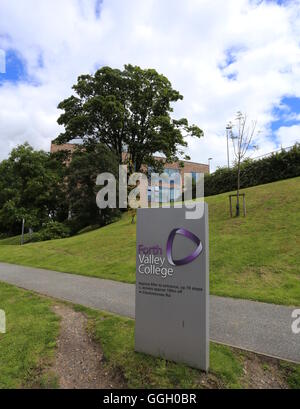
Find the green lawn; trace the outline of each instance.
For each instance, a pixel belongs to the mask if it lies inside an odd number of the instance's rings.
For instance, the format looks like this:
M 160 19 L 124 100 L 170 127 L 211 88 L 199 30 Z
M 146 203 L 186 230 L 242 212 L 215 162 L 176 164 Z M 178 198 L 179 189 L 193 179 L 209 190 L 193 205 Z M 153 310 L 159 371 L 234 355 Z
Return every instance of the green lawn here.
M 247 217 L 229 219 L 228 194 L 205 198 L 209 206 L 210 224 L 210 276 L 211 294 L 229 296 L 290 305 L 300 305 L 300 177 L 292 179 L 245 189 L 247 204 Z M 135 225 L 131 225 L 129 217 L 124 217 L 121 221 L 88 233 L 66 239 L 18 246 L 6 245 L 0 246 L 0 260 L 6 262 L 110 279 L 131 283 L 135 283 Z
M 55 314 L 50 310 L 51 303 L 47 300 L 27 291 L 20 290 L 12 286 L 0 282 L 0 309 L 4 310 L 6 314 L 6 334 L 0 333 L 0 388 L 39 387 L 55 386 L 56 380 L 50 376 L 42 373 L 41 368 L 45 367 L 53 355 L 59 328 L 59 320 Z
M 102 349 L 109 368 L 116 373 L 121 373 L 125 381 L 129 388 L 196 388 L 203 387 L 202 381 L 208 382 L 208 379 L 213 379 L 215 386 L 227 388 L 241 388 L 240 379 L 242 376 L 242 362 L 238 352 L 234 352 L 228 347 L 211 343 L 210 364 L 209 376 L 202 372 L 182 364 L 175 363 L 143 354 L 134 352 L 134 320 L 107 313 L 99 312 L 79 306 L 75 306 L 76 310 L 84 312 L 90 318 L 89 329 L 95 340 L 101 343 Z
M 19 236 L 7 237 L 7 238 L 0 240 L 0 245 L 20 245 L 21 241 L 21 235 Z M 25 233 L 27 234 L 24 234 L 24 243 L 28 242 L 30 239 L 29 233 Z
M 0 282 L 0 308 L 6 311 L 7 327 L 7 334 L 0 334 L 0 389 L 6 388 L 35 387 L 57 387 L 59 380 L 47 370 L 54 352 L 58 335 L 59 319 L 51 310 L 52 300 L 40 297 L 34 294 Z M 200 386 L 200 380 L 204 379 L 205 375 L 184 365 L 180 365 L 134 352 L 134 321 L 114 315 L 96 311 L 75 305 L 76 310 L 83 311 L 89 318 L 89 327 L 97 341 L 101 343 L 107 363 L 114 373 L 121 373 L 125 378 L 125 384 L 131 387 L 147 388 L 178 387 L 183 388 Z M 221 387 L 240 387 L 239 380 L 242 374 L 242 368 L 238 355 L 231 352 L 229 348 L 218 345 L 213 345 L 211 355 L 213 376 L 215 385 Z
M 115 374 L 122 377 L 124 385 L 132 388 L 247 388 L 252 375 L 244 371 L 245 360 L 249 359 L 246 352 L 224 346 L 211 343 L 210 352 L 210 369 L 208 374 L 188 367 L 182 364 L 178 364 L 161 359 L 134 352 L 134 321 L 115 315 L 69 304 L 69 307 L 82 312 L 88 317 L 88 325 L 87 329 L 96 341 L 100 343 L 105 359 L 102 363 L 108 370 L 108 374 Z M 58 387 L 59 380 L 56 374 L 52 372 L 51 365 L 54 355 L 59 329 L 59 319 L 52 311 L 51 306 L 57 305 L 58 301 L 51 300 L 0 282 L 0 308 L 6 311 L 7 325 L 7 330 L 5 334 L 0 334 L 0 389 L 5 388 Z M 273 365 L 272 377 L 284 379 L 291 388 L 300 389 L 300 366 L 280 361 Z M 258 369 L 268 370 L 268 365 L 266 358 L 260 358 L 256 364 L 254 372 Z
M 80 306 L 75 306 L 75 310 L 84 312 L 89 319 L 88 330 L 96 341 L 100 342 L 108 369 L 124 378 L 125 384 L 130 388 L 141 388 L 145 389 L 154 388 L 247 388 L 253 375 L 245 371 L 245 361 L 250 358 L 247 352 L 210 342 L 210 366 L 208 374 L 181 364 L 175 363 L 143 354 L 134 352 L 134 320 L 107 313 L 97 311 Z M 276 378 L 280 377 L 284 379 L 290 388 L 300 389 L 300 365 L 291 364 L 279 360 L 277 364 L 273 363 L 274 371 L 272 377 Z M 253 371 L 255 376 L 257 370 L 261 369 L 268 370 L 267 358 L 261 357 Z

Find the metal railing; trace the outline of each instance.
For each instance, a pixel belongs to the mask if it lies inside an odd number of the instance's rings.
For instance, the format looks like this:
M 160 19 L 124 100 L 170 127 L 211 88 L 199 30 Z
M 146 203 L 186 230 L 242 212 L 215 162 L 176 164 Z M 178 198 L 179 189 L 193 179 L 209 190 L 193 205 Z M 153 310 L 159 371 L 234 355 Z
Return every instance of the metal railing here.
M 287 147 L 282 147 L 278 149 L 262 155 L 252 158 L 252 160 L 255 160 L 270 156 L 273 154 L 280 152 L 284 150 L 284 151 L 288 151 L 294 147 L 294 146 L 299 144 L 299 142 L 295 142 L 295 144 L 291 146 Z

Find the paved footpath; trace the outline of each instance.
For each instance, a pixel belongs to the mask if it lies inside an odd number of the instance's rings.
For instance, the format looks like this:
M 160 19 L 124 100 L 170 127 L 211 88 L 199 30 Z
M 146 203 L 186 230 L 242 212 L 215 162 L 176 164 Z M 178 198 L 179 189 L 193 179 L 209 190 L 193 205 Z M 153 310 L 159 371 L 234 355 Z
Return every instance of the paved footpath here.
M 210 296 L 210 340 L 217 342 L 296 362 L 300 363 L 300 335 L 293 334 L 291 328 L 292 319 L 291 314 L 294 308 L 244 300 Z M 135 311 L 135 286 L 131 284 L 126 284 L 113 281 L 46 270 L 25 267 L 3 263 L 0 263 L 0 281 L 5 282 L 49 296 L 79 304 L 96 309 L 107 311 L 134 318 Z

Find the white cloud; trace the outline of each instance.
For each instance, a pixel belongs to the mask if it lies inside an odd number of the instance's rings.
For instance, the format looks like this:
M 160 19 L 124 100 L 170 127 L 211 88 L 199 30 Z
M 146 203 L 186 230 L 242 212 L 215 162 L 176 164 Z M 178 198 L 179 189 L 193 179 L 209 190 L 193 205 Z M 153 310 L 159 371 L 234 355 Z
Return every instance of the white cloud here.
M 284 126 L 279 128 L 276 132 L 276 135 L 278 139 L 279 144 L 284 147 L 288 147 L 291 146 L 297 142 L 300 142 L 300 124 L 298 125 L 293 125 L 288 127 Z
M 170 78 L 174 87 L 184 95 L 184 100 L 175 107 L 176 116 L 186 116 L 205 130 L 205 140 L 192 141 L 189 152 L 193 160 L 206 162 L 208 157 L 213 157 L 213 166 L 226 164 L 226 151 L 225 126 L 238 110 L 244 110 L 253 118 L 257 118 L 262 131 L 259 136 L 260 154 L 276 149 L 276 144 L 270 137 L 269 123 L 272 119 L 272 110 L 286 94 L 300 96 L 300 48 L 298 42 L 300 31 L 299 1 L 292 1 L 283 7 L 271 2 L 264 3 L 244 0 L 217 0 L 213 2 L 206 0 L 167 1 L 155 0 L 104 0 L 100 18 L 95 15 L 95 0 L 54 0 L 50 2 L 34 0 L 0 0 L 0 32 L 8 35 L 0 41 L 0 48 L 13 48 L 20 52 L 27 63 L 29 73 L 39 82 L 39 86 L 27 84 L 7 85 L 0 89 L 0 155 L 5 158 L 12 146 L 27 140 L 37 147 L 48 148 L 50 141 L 60 132 L 56 120 L 59 114 L 56 108 L 59 101 L 71 94 L 71 87 L 79 74 L 93 71 L 98 66 L 104 64 L 119 67 L 126 63 L 138 64 L 143 67 L 153 67 Z M 232 51 L 236 61 L 223 70 L 219 68 L 226 65 L 227 50 Z M 236 81 L 227 79 L 228 74 L 236 74 Z

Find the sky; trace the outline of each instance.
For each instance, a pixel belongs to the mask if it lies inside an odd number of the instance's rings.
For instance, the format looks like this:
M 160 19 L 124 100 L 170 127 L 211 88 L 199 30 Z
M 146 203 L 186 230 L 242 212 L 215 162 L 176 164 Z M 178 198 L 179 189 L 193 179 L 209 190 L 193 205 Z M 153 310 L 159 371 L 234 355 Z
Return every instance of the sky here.
M 257 151 L 251 152 L 252 158 L 283 147 L 288 147 L 300 140 L 300 0 L 285 1 L 231 0 L 55 0 L 48 1 L 31 0 L 0 0 L 0 160 L 7 157 L 12 148 L 27 141 L 38 149 L 49 150 L 51 140 L 64 130 L 56 122 L 61 112 L 56 108 L 59 102 L 73 93 L 71 87 L 82 73 L 92 73 L 103 65 L 119 68 L 128 63 L 146 68 L 154 68 L 169 78 L 175 88 L 185 97 L 174 106 L 174 118 L 184 117 L 204 130 L 205 138 L 188 140 L 189 146 L 187 152 L 193 161 L 205 163 L 211 158 L 212 170 L 227 163 L 225 130 L 227 122 L 235 118 L 237 110 L 248 114 L 249 121 L 256 120 L 258 131 L 255 135 Z M 232 161 L 234 155 L 231 148 L 230 156 Z

